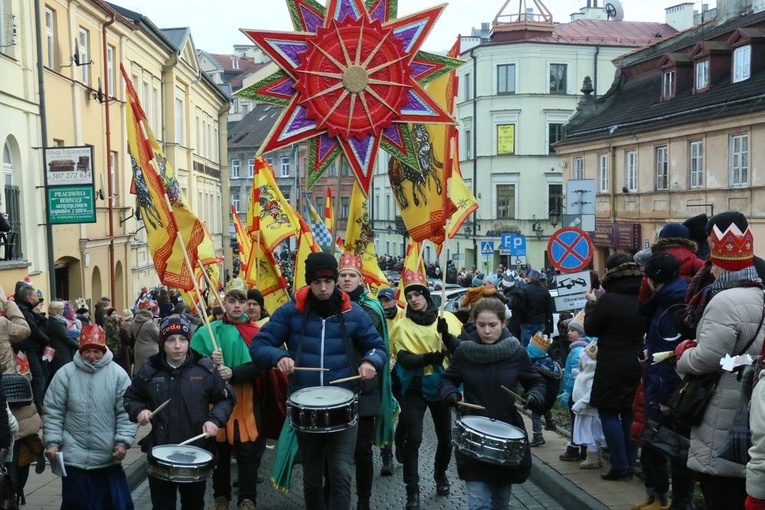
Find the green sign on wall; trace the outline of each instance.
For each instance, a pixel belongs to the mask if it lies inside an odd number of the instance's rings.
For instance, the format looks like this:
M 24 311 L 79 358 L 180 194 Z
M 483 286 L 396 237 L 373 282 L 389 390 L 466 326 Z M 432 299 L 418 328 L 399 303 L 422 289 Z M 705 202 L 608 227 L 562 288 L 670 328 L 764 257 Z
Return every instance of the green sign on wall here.
M 47 189 L 48 211 L 48 222 L 53 225 L 62 224 L 96 223 L 94 186 L 59 186 Z

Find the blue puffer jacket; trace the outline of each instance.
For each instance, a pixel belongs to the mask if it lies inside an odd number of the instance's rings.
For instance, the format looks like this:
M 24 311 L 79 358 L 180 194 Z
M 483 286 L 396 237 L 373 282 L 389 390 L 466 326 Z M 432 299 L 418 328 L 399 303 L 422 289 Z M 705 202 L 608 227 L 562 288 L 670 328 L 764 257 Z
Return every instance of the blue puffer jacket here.
M 658 421 L 663 417 L 658 408 L 658 404 L 666 405 L 680 380 L 673 363 L 669 362 L 652 363 L 653 353 L 674 350 L 681 340 L 674 325 L 673 317 L 675 308 L 669 309 L 672 305 L 683 303 L 688 284 L 683 278 L 679 277 L 663 285 L 651 298 L 640 306 L 640 313 L 650 319 L 645 341 L 645 347 L 647 351 L 649 363 L 643 379 L 645 388 L 646 418 Z
M 568 408 L 572 394 L 575 380 L 574 369 L 578 374 L 579 370 L 579 356 L 583 348 L 593 340 L 591 337 L 580 337 L 572 343 L 566 360 L 560 394 L 558 396 L 558 403 L 564 408 Z
M 347 294 L 337 289 L 333 298 L 339 303 L 346 332 L 357 355 L 356 366 L 351 366 L 348 359 L 342 328 L 337 313 L 324 319 L 308 307 L 308 296 L 311 291 L 310 287 L 304 287 L 296 293 L 295 300 L 278 308 L 253 340 L 250 351 L 254 363 L 261 369 L 273 368 L 284 356 L 291 356 L 299 367 L 317 367 L 329 369 L 325 372 L 295 371 L 291 381 L 291 391 L 314 386 L 326 386 L 333 380 L 358 375 L 358 365 L 363 361 L 369 361 L 379 373 L 386 367 L 387 358 L 385 345 L 366 312 L 357 304 L 351 302 Z M 354 381 L 338 385 L 356 391 L 358 384 Z M 286 344 L 287 352 L 281 347 Z

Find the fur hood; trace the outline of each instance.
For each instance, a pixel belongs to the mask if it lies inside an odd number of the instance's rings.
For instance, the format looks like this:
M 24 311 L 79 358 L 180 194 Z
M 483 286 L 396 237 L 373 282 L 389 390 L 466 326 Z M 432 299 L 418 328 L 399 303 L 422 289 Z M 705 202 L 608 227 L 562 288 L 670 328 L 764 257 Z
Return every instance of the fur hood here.
M 686 248 L 690 250 L 695 254 L 698 248 L 697 243 L 688 239 L 680 238 L 663 238 L 655 242 L 651 248 L 652 253 L 658 253 L 656 252 L 666 251 L 671 248 Z

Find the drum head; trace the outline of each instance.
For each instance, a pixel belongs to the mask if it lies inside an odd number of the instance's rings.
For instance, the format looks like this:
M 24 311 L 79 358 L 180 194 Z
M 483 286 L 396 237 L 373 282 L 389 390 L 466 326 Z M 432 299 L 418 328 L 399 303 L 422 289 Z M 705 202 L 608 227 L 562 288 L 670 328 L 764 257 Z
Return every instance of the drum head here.
M 198 465 L 213 461 L 212 454 L 204 449 L 192 446 L 168 444 L 154 447 L 151 452 L 153 457 L 159 460 L 175 465 Z
M 479 432 L 485 435 L 505 439 L 521 439 L 525 436 L 522 429 L 501 421 L 491 419 L 486 417 L 478 416 L 464 416 L 459 420 L 468 428 Z
M 326 386 L 320 386 L 316 387 L 311 387 L 302 389 L 295 392 L 290 396 L 290 400 L 297 405 L 305 407 L 311 407 L 326 408 L 346 403 L 352 401 L 356 395 L 353 392 L 345 388 Z

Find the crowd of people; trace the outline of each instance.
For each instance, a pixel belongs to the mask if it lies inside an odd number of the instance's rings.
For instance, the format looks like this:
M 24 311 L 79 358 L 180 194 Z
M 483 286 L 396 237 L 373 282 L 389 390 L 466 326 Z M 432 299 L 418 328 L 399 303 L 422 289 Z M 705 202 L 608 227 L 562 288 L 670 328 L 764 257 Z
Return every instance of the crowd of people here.
M 29 399 L 9 401 L 0 418 L 0 450 L 8 463 L 21 504 L 30 469 L 67 468 L 61 491 L 62 509 L 134 508 L 122 463 L 141 426 L 152 426 L 139 446 L 146 452 L 153 509 L 194 509 L 203 508 L 208 475 L 211 479 L 215 510 L 257 508 L 259 468 L 268 440 L 275 441 L 280 472 L 289 473 L 299 457 L 303 467 L 303 495 L 306 509 L 369 509 L 374 487 L 374 455 L 382 457 L 380 476 L 394 476 L 400 463 L 407 510 L 420 509 L 421 455 L 425 411 L 429 411 L 437 442 L 432 464 L 437 497 L 448 497 L 453 487 L 446 470 L 454 458 L 472 510 L 509 507 L 513 485 L 525 482 L 531 471 L 531 449 L 545 446 L 543 430 L 557 430 L 551 409 L 556 402 L 569 411 L 571 440 L 559 458 L 588 470 L 602 467 L 601 450 L 608 448 L 610 466 L 600 477 L 613 482 L 632 480 L 639 457 L 647 496 L 633 509 L 694 509 L 694 487 L 699 483 L 707 508 L 765 509 L 765 409 L 762 384 L 755 387 L 751 402 L 752 447 L 748 466 L 718 456 L 746 396 L 738 373 L 723 372 L 700 421 L 688 424 L 673 414 L 669 401 L 684 376 L 719 372 L 724 354 L 761 355 L 764 336 L 763 261 L 754 255 L 754 238 L 744 215 L 729 211 L 708 219 L 704 215 L 662 227 L 653 246 L 638 254 L 614 253 L 606 261 L 603 277 L 592 271 L 586 307 L 553 323 L 554 303 L 547 288 L 556 275 L 531 269 L 519 272 L 500 266 L 488 274 L 459 271 L 451 263 L 445 272 L 463 280 L 472 275 L 458 313 L 443 312 L 435 305 L 428 280 L 441 274 L 437 264 L 429 264 L 425 273 L 402 268 L 404 308 L 398 305 L 394 288 L 382 288 L 374 298 L 367 291 L 359 257 L 313 253 L 300 262 L 287 252 L 282 262 L 304 264 L 307 284 L 276 310 L 266 310 L 262 293 L 236 278 L 229 281 L 219 301 L 202 314 L 192 312 L 173 288 L 142 289 L 133 306 L 119 314 L 104 297 L 91 308 L 85 300 L 51 300 L 44 314 L 44 298 L 28 281 L 20 281 L 9 298 L 0 288 L 0 369 L 29 381 Z M 669 455 L 646 438 L 645 431 L 660 426 L 688 439 L 687 456 Z M 162 447 L 170 445 L 186 457 L 200 459 L 203 474 L 188 478 L 163 464 Z M 499 425 L 506 436 L 499 447 L 465 446 L 470 435 Z M 400 258 L 381 257 L 381 267 L 397 268 Z M 533 430 L 527 432 L 519 407 L 529 411 Z M 556 327 L 563 339 L 554 351 L 552 337 Z M 330 409 L 315 405 L 338 397 Z M 237 480 L 232 480 L 232 457 L 236 458 Z

